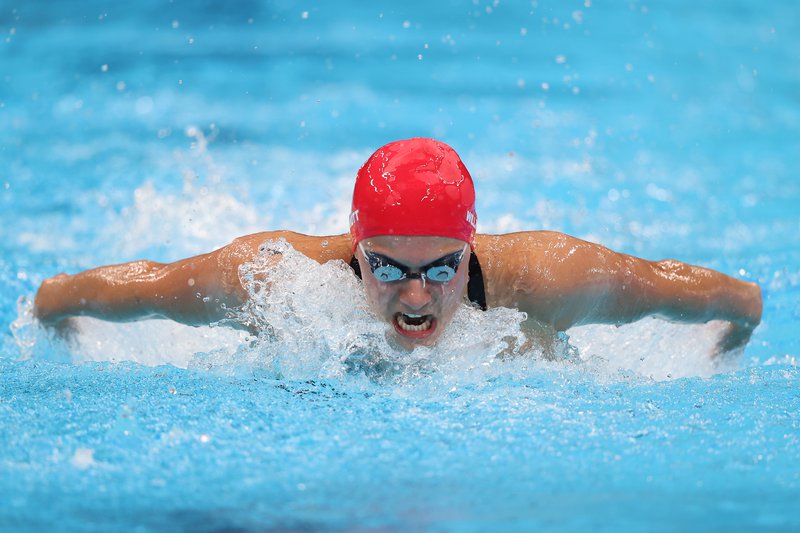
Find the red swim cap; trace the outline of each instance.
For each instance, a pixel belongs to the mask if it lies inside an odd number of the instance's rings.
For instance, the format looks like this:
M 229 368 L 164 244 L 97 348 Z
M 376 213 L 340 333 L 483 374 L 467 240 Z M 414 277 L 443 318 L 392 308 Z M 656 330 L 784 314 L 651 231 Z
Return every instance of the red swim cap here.
M 476 228 L 475 195 L 471 176 L 455 151 L 446 144 L 427 138 L 415 138 L 391 142 L 377 150 L 359 170 L 355 184 L 350 221 L 350 231 L 354 246 L 363 239 L 380 235 L 419 236 L 441 236 L 471 242 Z

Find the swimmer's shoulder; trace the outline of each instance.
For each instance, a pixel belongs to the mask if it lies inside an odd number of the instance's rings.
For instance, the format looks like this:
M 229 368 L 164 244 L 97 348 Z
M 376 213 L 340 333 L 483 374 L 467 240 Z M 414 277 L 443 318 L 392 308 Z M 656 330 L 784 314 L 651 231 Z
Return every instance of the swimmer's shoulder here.
M 239 269 L 242 264 L 252 261 L 257 255 L 262 244 L 271 240 L 285 239 L 289 243 L 297 250 L 310 258 L 322 263 L 332 260 L 339 259 L 348 262 L 351 256 L 350 239 L 349 234 L 330 236 L 311 236 L 286 230 L 260 232 L 239 237 L 227 245 L 203 256 L 199 256 L 208 271 L 208 276 L 216 278 L 217 283 L 225 293 L 238 293 L 241 298 L 245 296 L 239 280 Z
M 566 249 L 582 241 L 566 234 L 552 231 L 524 231 L 498 235 L 480 234 L 475 236 L 474 249 L 483 271 L 487 302 L 490 307 L 499 306 L 518 306 L 520 296 L 537 292 L 547 285 L 553 273 L 547 266 L 559 249 Z
M 582 241 L 576 238 L 560 232 L 540 230 L 542 231 L 525 231 L 503 234 L 476 234 L 474 248 L 482 264 L 491 262 L 497 265 L 511 264 L 515 265 L 524 259 L 552 249 L 572 245 Z
M 326 236 L 314 236 L 286 230 L 260 232 L 240 237 L 224 248 L 228 253 L 237 255 L 246 261 L 251 260 L 258 252 L 259 246 L 265 242 L 271 240 L 285 239 L 296 250 L 310 258 L 322 263 L 338 259 L 349 262 L 352 252 L 350 234 L 345 234 Z

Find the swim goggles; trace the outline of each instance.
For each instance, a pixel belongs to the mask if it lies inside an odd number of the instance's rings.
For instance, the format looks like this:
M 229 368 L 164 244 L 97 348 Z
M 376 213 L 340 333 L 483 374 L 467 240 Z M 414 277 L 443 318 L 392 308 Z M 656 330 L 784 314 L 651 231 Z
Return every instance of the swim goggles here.
M 367 261 L 372 273 L 377 280 L 383 283 L 395 282 L 405 279 L 422 279 L 423 285 L 427 281 L 434 283 L 447 283 L 453 279 L 467 249 L 466 243 L 462 250 L 447 255 L 417 269 L 413 269 L 398 263 L 386 256 L 365 250 L 362 243 L 358 244 Z

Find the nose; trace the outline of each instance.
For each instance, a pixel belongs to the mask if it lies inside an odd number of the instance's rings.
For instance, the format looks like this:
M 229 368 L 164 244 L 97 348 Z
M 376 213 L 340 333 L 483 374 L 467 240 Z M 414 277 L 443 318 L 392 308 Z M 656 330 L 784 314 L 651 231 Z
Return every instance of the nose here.
M 431 303 L 432 297 L 426 286 L 424 280 L 418 278 L 403 280 L 399 295 L 399 299 L 401 303 L 413 311 L 419 310 Z

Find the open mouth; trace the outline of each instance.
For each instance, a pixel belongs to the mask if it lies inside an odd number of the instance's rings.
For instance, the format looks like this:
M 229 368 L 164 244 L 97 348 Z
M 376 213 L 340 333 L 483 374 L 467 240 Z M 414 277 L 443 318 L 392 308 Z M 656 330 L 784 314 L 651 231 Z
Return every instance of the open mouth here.
M 435 328 L 435 318 L 431 315 L 424 315 L 397 313 L 394 318 L 394 324 L 395 328 L 401 335 L 418 338 L 427 336 L 431 334 Z

